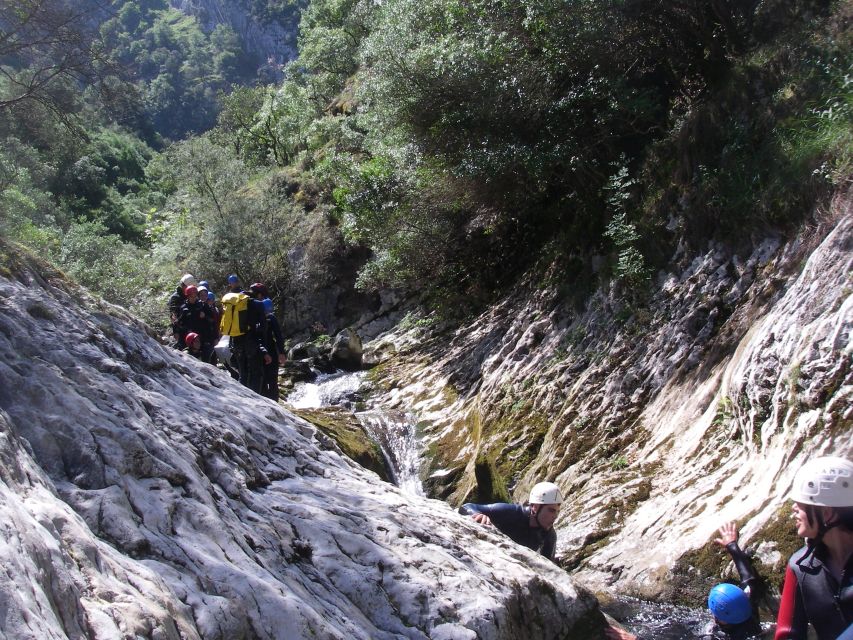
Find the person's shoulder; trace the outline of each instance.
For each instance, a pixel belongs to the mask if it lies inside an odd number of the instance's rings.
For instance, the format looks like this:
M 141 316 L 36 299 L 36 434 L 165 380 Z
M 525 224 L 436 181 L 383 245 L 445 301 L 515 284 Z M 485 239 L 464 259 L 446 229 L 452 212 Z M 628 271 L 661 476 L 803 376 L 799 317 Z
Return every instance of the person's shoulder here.
M 788 562 L 789 567 L 795 568 L 800 561 L 809 553 L 809 545 L 804 545 L 799 549 L 792 554 Z

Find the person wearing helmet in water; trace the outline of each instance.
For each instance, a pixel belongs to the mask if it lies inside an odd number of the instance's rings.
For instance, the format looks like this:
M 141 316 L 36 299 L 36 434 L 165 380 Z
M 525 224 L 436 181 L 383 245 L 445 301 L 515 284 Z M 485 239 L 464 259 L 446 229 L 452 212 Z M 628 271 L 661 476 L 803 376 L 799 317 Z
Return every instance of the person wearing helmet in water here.
M 798 536 L 806 538 L 806 545 L 792 555 L 788 562 L 774 640 L 803 640 L 807 639 L 809 623 L 813 627 L 819 640 L 835 640 L 847 632 L 853 621 L 853 519 L 853 463 L 841 457 L 827 456 L 807 461 L 796 475 L 790 497 L 794 500 L 793 510 Z
M 743 640 L 753 637 L 760 637 L 762 633 L 760 623 L 752 603 L 764 592 L 763 583 L 755 572 L 748 556 L 738 546 L 738 531 L 734 522 L 728 522 L 719 528 L 715 542 L 726 549 L 731 556 L 740 577 L 740 586 L 728 583 L 721 583 L 711 589 L 708 598 L 708 608 L 715 620 L 704 630 L 703 640 Z
M 553 525 L 560 511 L 563 497 L 558 486 L 550 482 L 540 482 L 531 489 L 528 506 L 505 503 L 481 504 L 466 503 L 459 508 L 459 513 L 471 516 L 474 521 L 487 526 L 494 526 L 517 543 L 534 550 L 550 560 L 555 561 L 556 535 Z

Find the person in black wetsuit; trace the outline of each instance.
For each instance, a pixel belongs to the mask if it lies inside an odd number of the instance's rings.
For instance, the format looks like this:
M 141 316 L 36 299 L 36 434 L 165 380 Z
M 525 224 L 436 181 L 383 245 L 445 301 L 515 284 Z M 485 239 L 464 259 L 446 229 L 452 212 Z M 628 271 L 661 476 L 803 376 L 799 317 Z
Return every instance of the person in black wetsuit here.
M 853 463 L 844 458 L 828 456 L 811 460 L 804 464 L 795 477 L 791 495 L 798 535 L 807 539 L 806 545 L 792 555 L 788 564 L 777 622 L 775 640 L 803 640 L 807 638 L 809 624 L 813 627 L 819 640 L 835 640 L 846 635 L 853 621 Z
M 459 513 L 470 516 L 475 522 L 488 526 L 494 526 L 517 543 L 534 550 L 555 563 L 556 533 L 553 526 L 563 502 L 563 496 L 558 486 L 550 482 L 540 482 L 533 487 L 528 500 L 529 506 L 505 503 L 480 504 L 466 503 L 459 508 Z M 604 633 L 607 640 L 636 640 L 636 636 L 622 628 L 615 620 L 608 618 L 605 622 Z
M 214 327 L 211 314 L 206 304 L 199 299 L 196 285 L 189 285 L 184 291 L 186 299 L 179 312 L 178 322 L 182 338 L 185 343 L 185 335 L 190 332 L 196 333 L 201 342 L 201 360 L 208 362 L 213 349 Z
M 168 309 L 170 317 L 170 323 L 174 340 L 175 340 L 174 347 L 180 350 L 184 348 L 183 333 L 180 326 L 179 318 L 181 307 L 186 301 L 185 288 L 196 284 L 195 278 L 190 274 L 184 274 L 176 288 L 175 292 L 170 296 L 168 303 Z
M 481 504 L 466 503 L 459 508 L 459 513 L 471 516 L 476 523 L 494 526 L 517 543 L 534 550 L 550 560 L 555 562 L 556 534 L 553 525 L 559 513 L 563 498 L 559 486 L 550 482 L 540 482 L 532 488 L 529 499 L 529 506 L 505 503 Z
M 278 376 L 279 365 L 284 363 L 284 342 L 280 326 L 273 312 L 273 302 L 269 297 L 262 300 L 266 314 L 267 328 L 265 338 L 265 345 L 271 358 L 270 362 L 264 364 L 263 381 L 261 395 L 277 401 L 279 399 Z
M 715 542 L 726 549 L 732 558 L 740 577 L 740 586 L 722 582 L 711 589 L 708 599 L 708 607 L 715 620 L 704 629 L 702 640 L 742 640 L 761 637 L 762 631 L 754 603 L 764 594 L 764 585 L 755 572 L 748 556 L 738 545 L 738 531 L 734 522 L 729 522 L 720 527 Z

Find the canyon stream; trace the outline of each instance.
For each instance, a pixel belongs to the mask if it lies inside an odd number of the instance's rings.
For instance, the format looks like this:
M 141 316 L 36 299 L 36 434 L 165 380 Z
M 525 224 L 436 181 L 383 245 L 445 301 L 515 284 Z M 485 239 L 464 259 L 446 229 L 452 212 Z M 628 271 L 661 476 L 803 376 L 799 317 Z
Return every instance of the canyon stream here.
M 420 449 L 417 437 L 417 416 L 397 410 L 388 411 L 364 401 L 359 392 L 364 380 L 365 372 L 320 374 L 314 382 L 299 383 L 284 401 L 297 409 L 321 409 L 325 407 L 342 407 L 352 411 L 369 436 L 380 446 L 395 484 L 405 492 L 423 496 L 424 492 L 419 475 Z M 689 640 L 703 637 L 703 632 L 711 617 L 706 611 L 668 604 L 652 603 L 620 596 L 603 604 L 602 609 L 637 636 L 637 640 Z M 763 627 L 767 630 L 769 625 L 765 623 Z

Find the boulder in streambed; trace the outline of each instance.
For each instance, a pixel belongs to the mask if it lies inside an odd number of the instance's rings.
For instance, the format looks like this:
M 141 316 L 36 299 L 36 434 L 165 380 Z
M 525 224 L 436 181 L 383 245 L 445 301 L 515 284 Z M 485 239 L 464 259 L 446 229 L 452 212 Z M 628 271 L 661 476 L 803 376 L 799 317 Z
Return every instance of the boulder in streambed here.
M 363 350 L 361 338 L 352 328 L 346 328 L 337 334 L 332 345 L 331 356 L 331 361 L 335 366 L 348 371 L 356 371 L 362 368 L 362 360 Z

